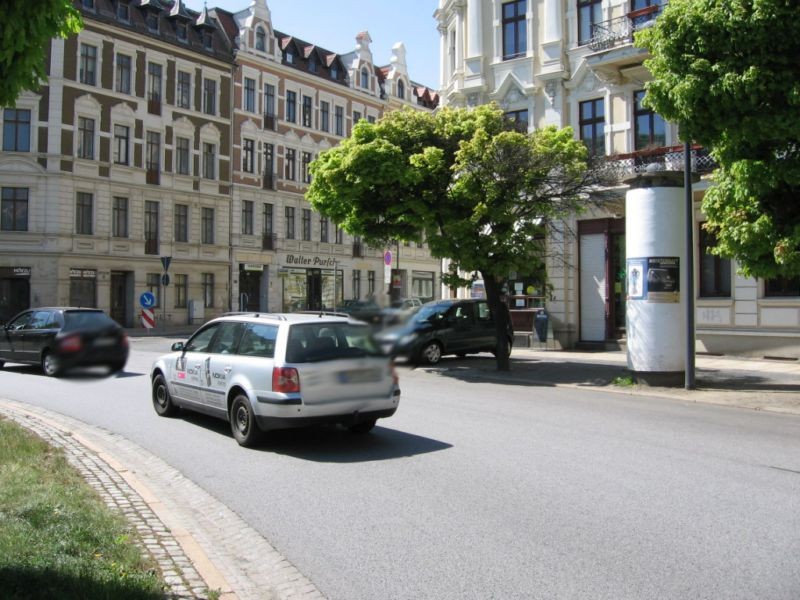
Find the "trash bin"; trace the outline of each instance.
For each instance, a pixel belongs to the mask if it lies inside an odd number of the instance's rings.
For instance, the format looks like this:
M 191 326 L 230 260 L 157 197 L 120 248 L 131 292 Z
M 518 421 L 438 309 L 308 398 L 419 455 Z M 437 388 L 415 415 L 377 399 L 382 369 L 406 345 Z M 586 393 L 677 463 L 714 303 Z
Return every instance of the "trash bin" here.
M 533 326 L 536 334 L 540 343 L 547 343 L 547 336 L 549 316 L 547 314 L 544 310 L 540 310 L 535 316 Z

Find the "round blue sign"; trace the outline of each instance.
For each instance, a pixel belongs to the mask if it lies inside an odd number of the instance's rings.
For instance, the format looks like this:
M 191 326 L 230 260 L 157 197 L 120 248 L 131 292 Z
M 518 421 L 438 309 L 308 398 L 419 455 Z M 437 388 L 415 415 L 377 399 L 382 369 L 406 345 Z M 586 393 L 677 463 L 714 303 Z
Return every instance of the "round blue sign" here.
M 140 304 L 143 308 L 150 308 L 155 306 L 156 300 L 155 295 L 151 292 L 147 291 L 142 293 L 139 298 Z

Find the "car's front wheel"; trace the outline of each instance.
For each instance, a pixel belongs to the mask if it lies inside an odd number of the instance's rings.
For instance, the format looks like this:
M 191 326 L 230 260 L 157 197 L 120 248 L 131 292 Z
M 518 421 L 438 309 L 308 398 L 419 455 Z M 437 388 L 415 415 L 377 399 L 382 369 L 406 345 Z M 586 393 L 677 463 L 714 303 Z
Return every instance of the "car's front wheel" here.
M 252 447 L 257 444 L 261 437 L 261 431 L 256 422 L 252 407 L 248 398 L 244 394 L 239 394 L 234 399 L 230 411 L 230 422 L 233 436 L 239 445 L 246 447 Z
M 160 374 L 153 379 L 152 394 L 152 399 L 154 408 L 158 415 L 166 417 L 174 416 L 178 412 L 178 408 L 174 403 L 169 392 L 164 376 Z
M 420 358 L 426 363 L 432 365 L 436 364 L 441 360 L 442 354 L 442 346 L 436 341 L 425 343 L 420 352 Z
M 61 372 L 61 365 L 57 356 L 51 352 L 45 352 L 42 357 L 41 362 L 41 368 L 45 375 L 49 377 L 57 377 Z

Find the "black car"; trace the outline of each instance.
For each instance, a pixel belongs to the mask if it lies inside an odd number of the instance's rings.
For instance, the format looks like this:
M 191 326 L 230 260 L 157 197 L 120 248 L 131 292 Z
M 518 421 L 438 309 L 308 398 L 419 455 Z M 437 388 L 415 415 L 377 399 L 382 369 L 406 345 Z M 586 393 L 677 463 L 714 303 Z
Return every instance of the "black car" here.
M 7 362 L 41 365 L 43 372 L 49 376 L 57 376 L 67 369 L 76 366 L 107 365 L 113 373 L 122 370 L 126 363 L 129 351 L 129 341 L 122 327 L 100 309 L 54 307 L 28 309 L 17 315 L 4 325 L 0 334 L 0 368 Z
M 354 299 L 352 300 L 346 300 L 340 311 L 349 315 L 356 319 L 372 324 L 379 324 L 382 319 L 382 314 L 381 307 L 375 302 L 371 300 L 366 300 Z
M 376 336 L 384 352 L 431 364 L 437 364 L 443 355 L 452 354 L 463 356 L 470 353 L 485 352 L 495 352 L 497 339 L 495 319 L 486 300 L 480 299 L 449 299 L 430 302 L 423 305 L 402 325 L 384 330 Z M 513 342 L 513 332 L 509 319 L 507 332 L 509 348 Z

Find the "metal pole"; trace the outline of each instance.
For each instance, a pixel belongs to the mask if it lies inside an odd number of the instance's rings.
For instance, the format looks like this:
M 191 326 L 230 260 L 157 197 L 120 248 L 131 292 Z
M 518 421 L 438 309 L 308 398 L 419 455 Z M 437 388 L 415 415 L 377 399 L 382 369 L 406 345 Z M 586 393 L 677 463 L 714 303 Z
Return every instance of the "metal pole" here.
M 686 350 L 685 385 L 686 390 L 695 389 L 695 318 L 694 285 L 694 263 L 693 259 L 694 247 L 694 219 L 692 187 L 691 150 L 690 141 L 687 139 L 684 143 L 684 171 L 686 235 L 685 253 L 686 287 Z

